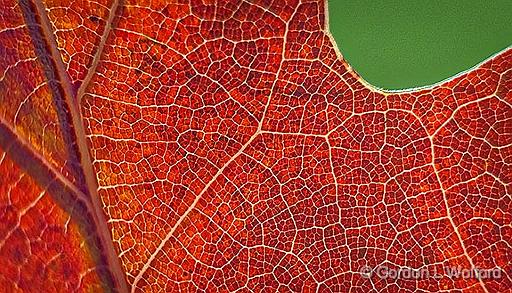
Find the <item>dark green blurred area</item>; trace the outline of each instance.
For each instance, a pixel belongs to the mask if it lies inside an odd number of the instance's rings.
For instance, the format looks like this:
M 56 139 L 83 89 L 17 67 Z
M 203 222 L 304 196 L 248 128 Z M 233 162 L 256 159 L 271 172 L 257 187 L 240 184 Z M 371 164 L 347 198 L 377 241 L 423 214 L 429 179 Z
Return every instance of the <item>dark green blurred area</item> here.
M 512 44 L 512 0 L 485 0 L 447 1 L 389 0 L 384 1 L 366 0 L 329 0 L 329 23 L 330 29 L 344 57 L 359 74 L 372 85 L 387 89 L 400 89 L 427 85 L 440 81 L 471 67 Z

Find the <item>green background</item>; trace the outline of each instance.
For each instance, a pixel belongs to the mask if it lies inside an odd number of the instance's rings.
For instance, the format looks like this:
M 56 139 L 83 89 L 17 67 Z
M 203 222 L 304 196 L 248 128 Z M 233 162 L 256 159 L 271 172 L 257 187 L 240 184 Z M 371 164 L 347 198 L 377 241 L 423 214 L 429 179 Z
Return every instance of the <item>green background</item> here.
M 385 0 L 329 0 L 328 4 L 330 29 L 344 57 L 359 74 L 372 85 L 386 89 L 399 89 L 422 86 L 438 82 L 475 65 L 512 44 L 512 0 L 468 0 L 464 1 L 452 0 Z

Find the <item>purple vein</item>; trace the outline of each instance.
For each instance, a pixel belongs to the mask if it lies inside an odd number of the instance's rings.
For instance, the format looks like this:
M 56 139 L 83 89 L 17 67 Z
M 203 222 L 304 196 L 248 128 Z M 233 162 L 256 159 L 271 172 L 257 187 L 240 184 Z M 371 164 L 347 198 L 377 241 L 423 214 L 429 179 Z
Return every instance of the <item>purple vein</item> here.
M 57 75 L 62 87 L 66 101 L 69 106 L 70 114 L 77 141 L 77 145 L 80 155 L 80 159 L 92 206 L 92 213 L 103 248 L 107 259 L 108 265 L 120 292 L 127 292 L 127 287 L 125 275 L 122 269 L 121 264 L 116 252 L 106 220 L 100 199 L 98 195 L 98 187 L 90 156 L 85 133 L 77 101 L 74 97 L 71 82 L 67 73 L 52 30 L 50 21 L 41 0 L 34 0 L 35 9 L 40 19 L 41 30 L 44 38 L 48 43 L 49 51 L 54 62 Z M 113 9 L 117 9 L 117 0 L 113 5 Z M 113 18 L 113 11 L 108 19 Z
M 83 192 L 78 189 L 76 185 L 63 175 L 59 170 L 55 169 L 54 165 L 47 160 L 40 152 L 33 149 L 32 145 L 16 133 L 12 127 L 2 118 L 0 116 L 0 144 L 6 154 L 10 153 L 9 147 L 10 148 L 14 146 L 16 150 L 23 148 L 30 154 L 26 156 L 26 160 L 34 161 L 32 162 L 48 170 L 55 178 L 57 180 L 72 191 L 76 195 L 79 200 L 88 205 L 89 201 L 88 197 Z M 10 144 L 6 144 L 8 140 Z

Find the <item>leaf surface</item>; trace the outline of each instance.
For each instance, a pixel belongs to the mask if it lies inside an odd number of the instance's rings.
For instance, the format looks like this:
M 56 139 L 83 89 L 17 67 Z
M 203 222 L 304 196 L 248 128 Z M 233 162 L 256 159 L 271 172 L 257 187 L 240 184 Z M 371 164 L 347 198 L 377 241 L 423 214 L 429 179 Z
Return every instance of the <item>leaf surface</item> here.
M 429 88 L 389 92 L 373 88 L 354 72 L 341 56 L 327 29 L 324 1 L 88 1 L 4 1 L 0 14 L 0 51 L 5 58 L 0 62 L 0 168 L 2 175 L 0 182 L 0 250 L 8 270 L 0 275 L 4 287 L 22 291 L 85 291 L 89 290 L 193 292 L 276 291 L 311 292 L 401 292 L 504 292 L 512 289 L 512 103 L 512 50 L 507 49 L 471 70 Z M 367 277 L 360 270 L 365 267 L 411 268 L 442 272 L 441 277 L 420 279 Z M 500 269 L 500 278 L 465 278 L 446 275 L 445 267 Z

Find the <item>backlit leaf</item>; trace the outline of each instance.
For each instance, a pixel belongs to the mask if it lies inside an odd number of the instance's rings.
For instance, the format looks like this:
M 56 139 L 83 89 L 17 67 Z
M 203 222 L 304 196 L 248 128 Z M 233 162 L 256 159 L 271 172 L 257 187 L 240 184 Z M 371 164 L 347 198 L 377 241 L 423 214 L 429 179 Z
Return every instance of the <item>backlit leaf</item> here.
M 371 87 L 344 61 L 328 31 L 324 1 L 225 0 L 221 1 L 136 1 L 2 0 L 0 11 L 0 222 L 0 287 L 9 292 L 162 292 L 510 292 L 512 288 L 512 49 L 507 49 L 476 67 L 449 80 L 427 88 L 390 92 Z M 409 268 L 439 273 L 416 279 L 378 275 L 379 267 L 394 271 Z M 446 270 L 459 267 L 464 269 L 499 270 L 500 275 L 489 278 L 455 276 Z M 374 270 L 369 278 L 364 269 Z

